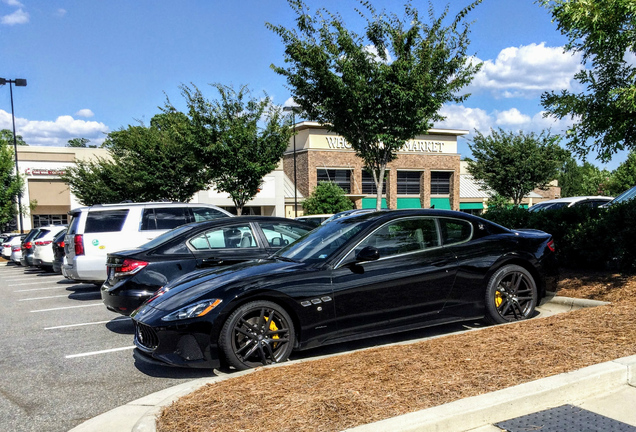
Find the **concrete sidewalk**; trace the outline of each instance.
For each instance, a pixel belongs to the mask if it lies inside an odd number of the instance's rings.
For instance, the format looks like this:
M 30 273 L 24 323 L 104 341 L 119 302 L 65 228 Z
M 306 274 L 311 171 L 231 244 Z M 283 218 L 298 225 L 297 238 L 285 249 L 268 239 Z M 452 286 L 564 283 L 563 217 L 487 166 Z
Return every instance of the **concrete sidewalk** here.
M 636 355 L 596 365 L 575 371 L 550 377 L 479 396 L 463 399 L 436 407 L 358 427 L 348 430 L 358 432 L 383 432 L 387 430 L 406 432 L 424 431 L 473 432 L 491 432 L 502 431 L 494 423 L 566 404 L 571 404 L 623 422 L 636 427 Z M 228 374 L 218 373 L 217 377 L 199 379 L 164 390 L 126 404 L 87 421 L 72 429 L 71 432 L 155 432 L 155 418 L 163 407 L 207 384 L 252 373 L 247 371 Z M 592 307 L 603 303 L 586 300 L 567 299 L 556 297 L 540 307 L 542 317 L 585 307 Z

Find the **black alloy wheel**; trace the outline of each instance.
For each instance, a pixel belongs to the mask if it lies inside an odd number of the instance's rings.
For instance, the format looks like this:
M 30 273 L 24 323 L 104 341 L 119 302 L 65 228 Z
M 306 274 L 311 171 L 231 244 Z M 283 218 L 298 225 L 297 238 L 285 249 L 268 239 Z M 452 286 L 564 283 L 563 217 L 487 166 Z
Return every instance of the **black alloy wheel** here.
M 222 329 L 219 344 L 229 365 L 239 370 L 244 370 L 255 367 L 286 361 L 291 353 L 295 336 L 293 323 L 287 312 L 277 304 L 267 301 L 254 301 L 241 306 L 229 316 Z
M 530 273 L 525 269 L 517 265 L 506 265 L 493 274 L 488 284 L 486 291 L 486 304 L 487 318 L 494 323 L 504 323 L 527 319 L 532 317 L 534 313 L 538 298 L 536 283 Z

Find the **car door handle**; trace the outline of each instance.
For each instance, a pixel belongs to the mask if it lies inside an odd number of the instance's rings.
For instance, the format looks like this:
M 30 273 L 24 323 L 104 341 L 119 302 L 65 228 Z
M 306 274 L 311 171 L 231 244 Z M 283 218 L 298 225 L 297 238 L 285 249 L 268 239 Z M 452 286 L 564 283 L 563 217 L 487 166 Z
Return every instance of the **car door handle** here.
M 204 258 L 199 260 L 199 264 L 202 265 L 217 265 L 223 263 L 223 260 L 219 258 L 211 257 L 209 258 Z

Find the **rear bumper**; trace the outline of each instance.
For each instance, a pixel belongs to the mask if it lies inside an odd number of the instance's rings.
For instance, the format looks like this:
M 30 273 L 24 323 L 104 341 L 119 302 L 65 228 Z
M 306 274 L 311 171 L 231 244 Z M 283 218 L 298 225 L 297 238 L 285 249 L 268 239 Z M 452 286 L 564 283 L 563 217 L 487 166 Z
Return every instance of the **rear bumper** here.
M 150 291 L 141 289 L 137 290 L 126 290 L 118 289 L 112 290 L 107 281 L 101 288 L 101 296 L 104 303 L 109 310 L 125 315 L 129 315 L 136 309 L 146 300 L 151 297 L 154 291 Z
M 62 267 L 62 273 L 66 278 L 78 281 L 84 281 L 88 282 L 101 283 L 105 281 L 107 276 L 106 269 L 106 256 L 92 257 L 80 256 L 82 257 L 76 257 L 70 262 L 67 261 Z

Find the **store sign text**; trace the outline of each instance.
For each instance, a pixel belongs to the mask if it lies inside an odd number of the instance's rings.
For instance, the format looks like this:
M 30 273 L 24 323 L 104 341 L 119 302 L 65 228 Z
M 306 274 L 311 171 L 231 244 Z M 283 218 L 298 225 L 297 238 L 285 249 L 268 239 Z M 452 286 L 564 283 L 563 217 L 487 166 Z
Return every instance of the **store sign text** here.
M 56 176 L 63 175 L 66 171 L 62 169 L 42 169 L 30 168 L 26 168 L 25 170 L 25 174 L 28 175 L 52 175 Z
M 404 146 L 399 149 L 399 151 L 408 152 L 443 153 L 444 142 L 438 141 L 412 140 L 407 142 Z M 346 141 L 343 137 L 333 137 L 330 136 L 326 137 L 329 149 L 352 149 L 352 145 Z

